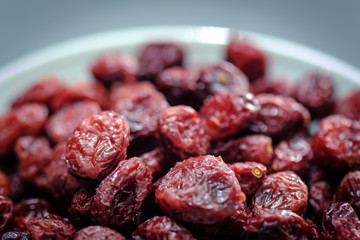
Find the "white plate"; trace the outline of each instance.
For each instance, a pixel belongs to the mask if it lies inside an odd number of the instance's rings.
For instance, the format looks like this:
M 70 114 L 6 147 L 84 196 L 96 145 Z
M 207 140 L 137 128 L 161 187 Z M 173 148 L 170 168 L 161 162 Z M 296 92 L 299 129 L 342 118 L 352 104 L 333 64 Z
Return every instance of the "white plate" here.
M 232 34 L 238 33 L 256 41 L 267 54 L 269 61 L 269 75 L 287 76 L 295 81 L 307 71 L 317 68 L 321 68 L 330 72 L 336 81 L 336 87 L 337 95 L 341 95 L 350 90 L 360 86 L 360 71 L 349 65 L 328 55 L 296 43 L 257 33 L 249 32 L 239 32 L 231 29 L 215 27 L 191 26 L 157 26 L 139 28 L 123 29 L 87 36 L 55 45 L 36 52 L 22 58 L 6 66 L 0 70 L 0 112 L 5 112 L 13 98 L 31 84 L 35 79 L 48 74 L 56 74 L 68 81 L 76 81 L 90 78 L 89 71 L 89 65 L 102 52 L 114 51 L 131 54 L 136 54 L 139 45 L 150 41 L 161 40 L 173 40 L 181 43 L 186 47 L 187 55 L 186 61 L 188 65 L 197 64 L 205 64 L 222 59 L 225 45 Z

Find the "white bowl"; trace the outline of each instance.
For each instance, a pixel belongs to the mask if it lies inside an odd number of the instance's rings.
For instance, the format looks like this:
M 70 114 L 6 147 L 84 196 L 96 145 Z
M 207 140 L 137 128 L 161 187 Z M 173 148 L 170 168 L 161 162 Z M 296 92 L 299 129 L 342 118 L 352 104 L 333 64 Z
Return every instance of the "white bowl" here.
M 26 56 L 0 69 L 0 112 L 4 112 L 8 107 L 13 99 L 35 80 L 44 75 L 53 74 L 59 75 L 68 81 L 74 81 L 83 80 L 91 77 L 89 73 L 89 66 L 100 53 L 113 51 L 136 55 L 139 45 L 152 41 L 161 40 L 159 41 L 173 40 L 183 44 L 187 52 L 186 61 L 188 65 L 199 64 L 205 64 L 223 59 L 224 55 L 224 47 L 233 33 L 241 34 L 257 42 L 267 55 L 269 62 L 269 76 L 287 76 L 295 81 L 307 71 L 318 68 L 324 69 L 330 72 L 335 80 L 335 89 L 338 96 L 360 86 L 360 71 L 338 59 L 299 44 L 262 34 L 250 32 L 239 32 L 232 29 L 216 27 L 192 26 L 157 26 L 137 28 L 122 29 L 86 36 L 51 46 Z

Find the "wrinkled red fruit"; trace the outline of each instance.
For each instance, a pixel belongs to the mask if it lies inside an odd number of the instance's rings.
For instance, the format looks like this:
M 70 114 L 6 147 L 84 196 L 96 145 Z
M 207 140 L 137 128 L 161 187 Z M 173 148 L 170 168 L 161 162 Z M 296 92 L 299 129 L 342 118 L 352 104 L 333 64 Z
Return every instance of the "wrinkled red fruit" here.
M 11 152 L 11 151 L 16 140 L 21 134 L 21 130 L 17 121 L 16 115 L 12 112 L 7 113 L 7 114 L 0 116 L 0 147 L 1 145 L 0 152 L 0 156 L 4 156 Z
M 132 82 L 136 81 L 136 75 L 138 71 L 138 63 L 136 59 L 130 56 L 116 54 L 112 53 L 108 53 L 103 55 L 99 57 L 91 67 L 91 71 L 95 79 L 101 83 L 105 86 L 109 88 L 113 84 L 116 82 Z
M 350 94 L 344 97 L 337 103 L 335 109 L 335 113 L 338 114 L 344 115 L 344 116 L 353 120 L 360 120 L 360 90 L 355 90 Z
M 313 138 L 313 150 L 316 158 L 319 164 L 327 168 L 333 169 L 342 168 L 346 168 L 353 169 L 360 165 L 360 140 L 358 136 L 360 132 L 360 124 L 337 114 L 321 119 L 319 128 Z
M 100 226 L 90 226 L 85 228 L 84 228 L 77 232 L 74 238 L 74 240 L 126 240 L 126 238 L 116 231 L 112 229 L 106 227 Z
M 28 88 L 25 92 L 18 96 L 16 100 L 13 102 L 12 106 L 15 107 L 21 105 L 25 103 L 40 103 L 45 104 L 49 106 L 52 99 L 56 93 L 64 88 L 65 88 L 65 86 L 62 80 L 55 76 L 47 76 L 40 79 L 33 85 Z
M 314 72 L 310 72 L 299 81 L 297 85 L 296 90 L 295 96 L 297 101 L 304 105 L 310 112 L 313 118 L 320 117 L 324 117 L 332 112 L 334 103 L 333 98 L 334 92 L 334 88 L 331 76 L 327 72 L 319 71 Z
M 7 197 L 4 196 L 0 196 L 0 235 L 12 220 L 13 216 L 13 203 L 11 199 Z
M 265 78 L 260 78 L 252 82 L 251 83 L 250 88 L 250 92 L 251 92 L 255 95 L 263 93 L 265 93 L 277 95 L 281 95 L 287 97 L 294 97 L 295 95 L 295 89 L 296 91 L 294 84 L 286 78 L 280 77 L 278 78 L 273 79 Z
M 248 233 L 248 240 L 258 239 L 275 240 L 282 239 L 286 240 L 305 239 L 318 239 L 318 234 L 316 230 L 306 222 L 303 218 L 292 212 L 285 210 L 280 211 L 268 212 L 258 216 L 248 219 L 245 223 L 245 229 Z
M 261 163 L 251 162 L 246 162 L 242 163 L 235 163 L 229 166 L 231 170 L 233 170 L 237 179 L 238 179 L 241 189 L 244 193 L 247 196 L 255 192 L 259 187 L 266 176 L 267 172 L 267 168 L 263 165 Z
M 45 105 L 41 104 L 33 103 L 27 103 L 29 104 L 24 104 L 18 107 L 13 109 L 17 121 L 21 130 L 21 134 L 24 135 L 36 135 L 41 133 L 46 122 L 49 113 L 48 109 Z
M 309 200 L 308 202 L 311 207 L 312 210 L 315 214 L 315 216 L 321 219 L 321 215 L 322 216 L 324 211 L 330 207 L 332 200 L 332 194 L 330 186 L 326 181 L 321 181 L 310 184 L 309 191 Z
M 157 216 L 153 218 L 146 221 L 140 225 L 132 234 L 132 240 L 156 240 L 161 239 L 168 240 L 172 239 L 173 240 L 195 240 L 191 233 L 185 228 L 181 226 L 174 221 L 170 218 L 165 216 Z
M 205 120 L 210 136 L 212 140 L 216 140 L 228 137 L 244 129 L 249 124 L 250 120 L 255 119 L 260 109 L 259 103 L 254 96 L 250 92 L 245 94 L 217 94 L 207 99 L 204 103 L 200 110 L 201 117 Z
M 158 120 L 162 114 L 169 106 L 164 96 L 154 88 L 154 86 L 147 82 L 139 82 L 131 84 L 120 84 L 113 87 L 111 91 L 111 99 L 112 101 L 110 109 L 113 110 L 123 116 L 129 125 L 131 134 L 131 139 L 142 138 L 154 136 L 158 126 Z
M 140 156 L 146 163 L 149 167 L 152 173 L 153 179 L 154 180 L 156 180 L 161 177 L 164 176 L 171 166 L 171 163 L 165 159 L 163 152 L 161 148 L 157 148 L 155 149 Z
M 176 164 L 161 180 L 156 192 L 156 198 L 164 212 L 175 219 L 191 223 L 212 224 L 223 220 L 233 214 L 238 208 L 243 207 L 242 203 L 246 198 L 242 191 L 233 171 L 219 158 L 210 155 L 190 158 Z
M 331 205 L 329 209 L 325 211 L 322 220 L 322 226 L 321 239 L 328 240 L 359 239 L 360 239 L 360 223 L 359 219 L 357 215 L 349 203 L 343 203 L 339 202 Z
M 270 166 L 274 153 L 272 144 L 272 140 L 269 136 L 258 134 L 246 136 L 236 139 L 225 142 L 220 142 L 216 143 L 210 151 L 210 153 L 216 156 L 221 156 L 225 162 L 229 163 L 249 161 L 262 163 L 266 166 Z
M 77 227 L 82 227 L 90 225 L 92 216 L 90 211 L 93 200 L 95 193 L 96 192 L 95 187 L 86 185 L 78 190 L 73 196 L 73 198 L 68 211 L 69 211 L 69 216 L 71 220 L 72 223 Z
M 189 157 L 194 156 L 205 155 L 210 145 L 210 138 L 202 121 L 196 111 L 192 108 L 187 106 L 180 105 L 174 107 L 168 108 L 163 114 L 159 120 L 159 138 L 165 150 L 174 155 L 181 160 L 183 160 Z
M 96 102 L 102 107 L 106 106 L 106 101 L 105 96 L 107 92 L 103 85 L 99 83 L 77 82 L 57 92 L 53 98 L 51 104 L 52 110 L 58 110 L 67 104 L 74 103 L 80 101 L 91 101 Z
M 249 83 L 247 77 L 238 69 L 232 64 L 228 62 L 221 62 L 209 66 L 201 70 L 200 78 L 198 82 L 198 94 L 203 100 L 210 95 L 213 95 L 217 93 L 242 94 L 248 92 L 249 88 Z
M 308 139 L 303 136 L 299 135 L 295 135 L 295 136 L 287 140 L 282 140 L 275 148 L 274 154 L 275 153 L 273 161 L 271 167 L 271 169 L 277 172 L 289 170 L 295 172 L 301 176 L 305 176 L 308 172 L 311 166 L 314 156 L 311 145 Z
M 343 179 L 337 189 L 336 197 L 336 201 L 343 202 L 349 202 L 353 208 L 357 213 L 360 217 L 360 171 L 355 171 L 351 172 L 348 172 Z
M 198 80 L 200 76 L 200 71 L 195 69 L 186 69 L 182 67 L 173 67 L 165 70 L 161 72 L 158 76 L 156 80 L 156 84 L 161 92 L 165 95 L 168 101 L 172 106 L 177 105 L 183 104 L 188 105 L 197 109 L 202 103 L 202 99 L 197 95 L 198 87 Z
M 67 240 L 72 240 L 76 232 L 76 230 L 71 224 L 67 222 L 61 217 L 56 215 L 51 214 L 47 216 L 39 218 L 34 218 L 29 222 L 27 226 L 27 230 L 30 235 L 32 240 L 46 240 L 50 239 Z
M 137 158 L 132 158 L 127 160 L 120 162 L 118 166 L 102 181 L 96 191 L 93 202 L 91 206 L 91 212 L 93 216 L 94 222 L 112 228 L 123 231 L 129 231 L 134 230 L 141 220 L 141 214 L 145 199 L 148 195 L 151 187 L 152 180 L 151 171 L 143 159 Z
M 48 180 L 46 174 L 47 168 L 52 158 L 53 151 L 52 150 L 49 142 L 46 138 L 42 137 L 25 136 L 19 138 L 16 142 L 15 148 L 15 152 L 19 161 L 19 169 L 21 177 L 30 182 L 41 188 L 47 188 L 48 184 Z
M 66 164 L 65 157 L 66 141 L 58 144 L 54 147 L 52 160 L 50 163 L 46 172 L 48 181 L 48 188 L 55 198 L 61 199 L 68 202 L 72 199 L 73 195 L 77 189 L 81 186 L 81 182 L 69 172 Z
M 57 143 L 68 140 L 75 128 L 80 122 L 82 120 L 93 114 L 100 112 L 101 110 L 100 106 L 94 102 L 87 101 L 85 102 L 79 102 L 72 104 L 67 105 L 60 109 L 51 116 L 49 118 L 46 124 L 45 129 L 47 134 L 52 141 L 52 142 Z
M 9 231 L 11 232 L 7 232 L 2 235 L 1 240 L 30 240 L 30 237 L 28 233 L 24 232 Z
M 10 193 L 11 186 L 10 185 L 11 183 L 9 179 L 5 173 L 3 173 L 0 169 L 0 196 L 8 196 Z
M 27 227 L 27 225 L 34 217 L 37 218 L 44 217 L 48 215 L 49 215 L 51 206 L 50 205 L 47 201 L 43 199 L 33 198 L 34 199 L 30 199 L 24 200 L 18 203 L 14 206 L 14 211 L 13 216 L 14 216 L 12 226 L 14 230 L 19 231 L 26 231 Z
M 142 79 L 149 80 L 153 81 L 160 72 L 167 68 L 175 66 L 182 66 L 183 62 L 183 58 L 184 52 L 183 47 L 175 43 L 150 43 L 143 47 L 139 55 L 139 69 L 138 76 Z
M 245 233 L 244 226 L 246 220 L 250 218 L 252 214 L 249 208 L 245 206 L 245 208 L 238 210 L 232 215 L 224 221 L 222 228 L 215 239 L 242 239 L 245 237 Z
M 93 115 L 81 121 L 70 138 L 67 143 L 65 156 L 67 166 L 70 172 L 75 175 L 82 178 L 98 179 L 99 180 L 108 175 L 111 170 L 115 168 L 118 162 L 125 159 L 126 155 L 126 151 L 129 144 L 129 138 L 130 132 L 128 124 L 125 121 L 123 117 L 113 112 L 101 112 L 101 113 Z
M 247 77 L 252 81 L 261 77 L 265 76 L 266 66 L 266 61 L 265 57 L 263 53 L 254 43 L 250 41 L 245 39 L 241 39 L 237 37 L 233 37 L 228 44 L 226 51 L 226 60 L 232 63 L 237 67 L 242 70 Z
M 266 94 L 260 94 L 256 96 L 260 103 L 261 109 L 257 117 L 250 126 L 251 130 L 258 133 L 262 133 L 271 136 L 281 136 L 292 130 L 303 127 L 307 127 L 310 122 L 310 115 L 307 109 L 303 106 L 295 101 L 294 99 L 278 95 Z
M 308 197 L 308 189 L 306 185 L 299 176 L 294 173 L 290 171 L 285 171 L 272 174 L 266 177 L 262 182 L 262 184 L 256 192 L 252 200 L 252 205 L 251 205 L 254 215 L 260 215 L 267 212 L 271 212 L 277 210 L 289 210 L 299 215 L 303 215 L 306 209 Z

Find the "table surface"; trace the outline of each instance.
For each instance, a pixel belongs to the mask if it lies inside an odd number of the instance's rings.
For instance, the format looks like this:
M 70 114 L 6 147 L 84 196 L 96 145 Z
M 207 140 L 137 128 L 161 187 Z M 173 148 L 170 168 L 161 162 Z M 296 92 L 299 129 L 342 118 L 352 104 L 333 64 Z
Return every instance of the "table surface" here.
M 196 1 L 172 1 L 160 0 L 156 1 L 118 0 L 97 1 L 93 0 L 61 1 L 53 1 L 39 0 L 35 1 L 13 0 L 0 0 L 0 67 L 22 56 L 42 48 L 62 41 L 89 34 L 109 30 L 140 26 L 163 25 L 202 25 L 228 27 L 263 33 L 283 38 L 303 44 L 327 53 L 360 68 L 359 46 L 360 38 L 359 24 L 360 20 L 360 1 L 353 0 L 344 2 L 327 0 L 309 1 L 288 1 L 284 0 L 260 1 L 227 0 L 223 1 L 202 0 Z

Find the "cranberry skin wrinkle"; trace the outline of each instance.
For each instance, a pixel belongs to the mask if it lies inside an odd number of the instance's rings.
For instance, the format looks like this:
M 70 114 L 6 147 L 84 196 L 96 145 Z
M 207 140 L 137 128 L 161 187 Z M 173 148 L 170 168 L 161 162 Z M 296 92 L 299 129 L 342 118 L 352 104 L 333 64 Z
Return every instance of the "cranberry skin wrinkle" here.
M 228 44 L 226 51 L 226 60 L 232 63 L 241 70 L 242 70 L 249 79 L 250 82 L 261 77 L 265 76 L 266 66 L 266 60 L 264 54 L 254 43 L 248 40 L 238 38 L 234 36 Z
M 244 129 L 249 124 L 250 120 L 255 119 L 260 109 L 260 105 L 254 96 L 250 93 L 244 94 L 217 94 L 207 99 L 204 103 L 200 110 L 200 115 L 205 121 L 207 125 L 210 136 L 212 140 L 216 140 L 228 137 Z
M 210 145 L 210 136 L 209 136 L 204 123 L 197 113 L 193 108 L 187 106 L 179 105 L 167 109 L 162 115 L 159 120 L 158 129 L 158 134 L 161 142 L 165 150 L 179 158 L 181 160 L 194 156 L 205 155 Z
M 93 202 L 91 206 L 91 212 L 94 222 L 104 226 L 110 227 L 122 231 L 129 231 L 134 230 L 141 220 L 140 218 L 144 202 L 150 191 L 152 180 L 151 171 L 142 158 L 132 158 L 125 161 L 120 162 L 118 166 L 102 181 L 96 191 Z
M 4 233 L 1 238 L 1 240 L 30 240 L 30 237 L 28 233 L 24 232 L 9 231 L 9 232 Z
M 132 240 L 156 240 L 160 239 L 165 240 L 195 240 L 191 233 L 185 228 L 178 224 L 170 218 L 165 216 L 157 216 L 153 218 L 146 221 L 139 226 L 132 234 Z
M 357 215 L 349 203 L 338 202 L 331 205 L 330 208 L 325 211 L 322 218 L 321 229 L 322 231 L 320 235 L 321 239 L 327 240 L 334 239 L 332 240 L 355 239 L 360 239 L 360 223 L 359 219 Z
M 303 215 L 306 209 L 308 197 L 308 189 L 305 183 L 301 179 L 300 177 L 293 172 L 289 171 L 285 171 L 272 174 L 267 177 L 263 180 L 262 184 L 256 192 L 252 200 L 252 210 L 255 215 L 260 215 L 266 212 L 278 210 L 289 210 L 299 215 Z
M 94 197 L 96 191 L 94 186 L 86 185 L 85 185 L 76 192 L 74 193 L 72 201 L 68 210 L 71 221 L 76 227 L 84 227 L 92 224 L 91 217 L 92 219 L 91 210 L 90 212 L 91 207 Z
M 4 196 L 0 196 L 0 233 L 2 233 L 12 220 L 13 216 L 13 208 L 14 208 L 12 200 L 9 198 Z
M 74 240 L 126 240 L 126 238 L 116 231 L 112 229 L 106 227 L 100 226 L 89 226 L 85 228 L 84 228 L 77 232 L 74 238 Z
M 30 221 L 27 226 L 27 231 L 31 236 L 31 240 L 45 240 L 49 239 L 66 240 L 71 240 L 75 234 L 76 230 L 71 224 L 67 222 L 62 217 L 55 215 L 51 214 L 47 216 L 39 218 L 35 218 Z
M 340 201 L 349 202 L 354 209 L 356 211 L 359 216 L 360 214 L 360 171 L 354 171 L 352 172 L 348 172 L 342 180 L 339 186 L 338 187 L 336 195 L 336 201 Z
M 194 157 L 177 163 L 161 180 L 155 194 L 156 198 L 165 214 L 175 219 L 190 223 L 213 224 L 223 220 L 233 214 L 238 209 L 242 207 L 246 197 L 242 191 L 233 171 L 225 164 L 221 158 L 216 157 L 209 155 L 204 156 Z
M 70 138 L 67 143 L 65 156 L 67 166 L 70 172 L 76 176 L 83 178 L 87 178 L 100 180 L 106 176 L 116 166 L 118 162 L 125 159 L 127 148 L 129 144 L 129 138 L 130 132 L 129 127 L 122 116 L 115 113 L 106 111 L 98 114 L 95 114 L 81 121 Z

